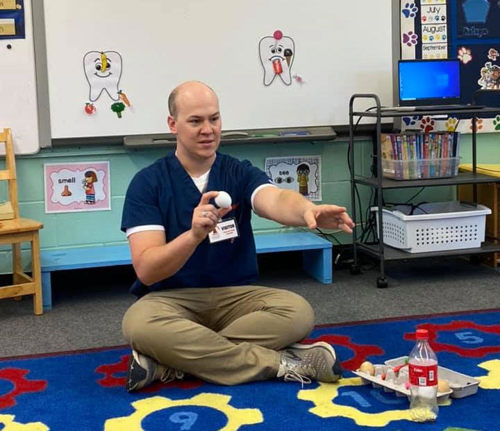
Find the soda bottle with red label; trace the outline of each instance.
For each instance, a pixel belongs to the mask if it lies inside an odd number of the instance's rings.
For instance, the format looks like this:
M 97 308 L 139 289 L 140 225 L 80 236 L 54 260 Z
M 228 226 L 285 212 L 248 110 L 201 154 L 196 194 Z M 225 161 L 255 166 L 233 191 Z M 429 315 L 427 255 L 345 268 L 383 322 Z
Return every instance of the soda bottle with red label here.
M 428 341 L 429 335 L 427 329 L 418 329 L 416 332 L 416 343 L 410 354 L 408 359 L 409 371 L 410 393 L 410 416 L 413 421 L 420 422 L 433 421 L 437 419 L 438 412 L 437 397 L 438 371 L 438 363 L 436 355 L 430 346 Z

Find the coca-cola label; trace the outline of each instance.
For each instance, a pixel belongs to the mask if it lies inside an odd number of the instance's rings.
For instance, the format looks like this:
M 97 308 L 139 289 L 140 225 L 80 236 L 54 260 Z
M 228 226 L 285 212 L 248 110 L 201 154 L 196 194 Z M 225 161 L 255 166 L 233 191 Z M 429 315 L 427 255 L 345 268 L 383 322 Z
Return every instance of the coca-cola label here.
M 437 364 L 425 366 L 413 364 L 409 363 L 409 380 L 411 385 L 420 386 L 432 386 L 437 385 L 437 371 L 438 367 Z

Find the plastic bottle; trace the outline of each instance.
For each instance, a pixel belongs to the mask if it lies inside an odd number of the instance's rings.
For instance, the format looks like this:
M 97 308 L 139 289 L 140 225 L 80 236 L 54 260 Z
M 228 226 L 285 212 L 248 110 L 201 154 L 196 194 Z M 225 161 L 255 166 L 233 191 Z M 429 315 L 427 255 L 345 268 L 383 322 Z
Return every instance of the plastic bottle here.
M 433 421 L 437 419 L 438 411 L 437 399 L 438 369 L 438 363 L 436 355 L 428 343 L 428 339 L 429 335 L 427 329 L 418 329 L 416 332 L 416 344 L 410 353 L 408 360 L 409 370 L 410 394 L 410 416 L 413 421 L 420 422 Z

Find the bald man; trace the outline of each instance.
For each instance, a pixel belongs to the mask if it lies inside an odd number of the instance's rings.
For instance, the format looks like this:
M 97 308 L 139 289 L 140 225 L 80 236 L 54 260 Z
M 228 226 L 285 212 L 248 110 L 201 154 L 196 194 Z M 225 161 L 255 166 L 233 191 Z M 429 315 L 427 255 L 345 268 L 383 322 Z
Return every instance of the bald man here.
M 221 136 L 221 117 L 218 98 L 212 89 L 201 82 L 191 81 L 179 85 L 169 96 L 168 125 L 177 142 L 175 150 L 136 174 L 129 185 L 124 205 L 121 229 L 126 233 L 137 278 L 130 290 L 139 298 L 127 311 L 123 319 L 123 334 L 132 349 L 126 385 L 128 391 L 138 390 L 157 380 L 168 381 L 182 377 L 186 373 L 216 384 L 233 385 L 251 381 L 277 378 L 305 383 L 312 381 L 335 382 L 341 375 L 340 363 L 332 346 L 324 342 L 305 345 L 296 343 L 308 336 L 314 325 L 314 312 L 306 300 L 293 292 L 255 285 L 258 277 L 257 259 L 251 224 L 251 212 L 285 225 L 340 229 L 350 233 L 354 225 L 345 208 L 334 205 L 315 205 L 297 192 L 276 188 L 264 172 L 247 162 L 217 152 Z M 214 201 L 220 191 L 226 191 L 233 199 L 230 208 L 218 208 Z

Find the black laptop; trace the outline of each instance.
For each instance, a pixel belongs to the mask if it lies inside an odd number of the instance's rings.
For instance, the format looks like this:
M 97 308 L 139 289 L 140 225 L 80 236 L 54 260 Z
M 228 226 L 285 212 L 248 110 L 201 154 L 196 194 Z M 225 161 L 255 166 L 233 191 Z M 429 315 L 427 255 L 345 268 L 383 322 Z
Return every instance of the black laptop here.
M 450 110 L 454 111 L 459 110 L 481 109 L 485 106 L 461 104 L 460 77 L 460 63 L 458 59 L 416 59 L 412 60 L 400 60 L 398 63 L 398 82 L 399 106 L 404 107 L 409 110 L 422 111 L 430 111 L 437 110 L 441 111 Z

